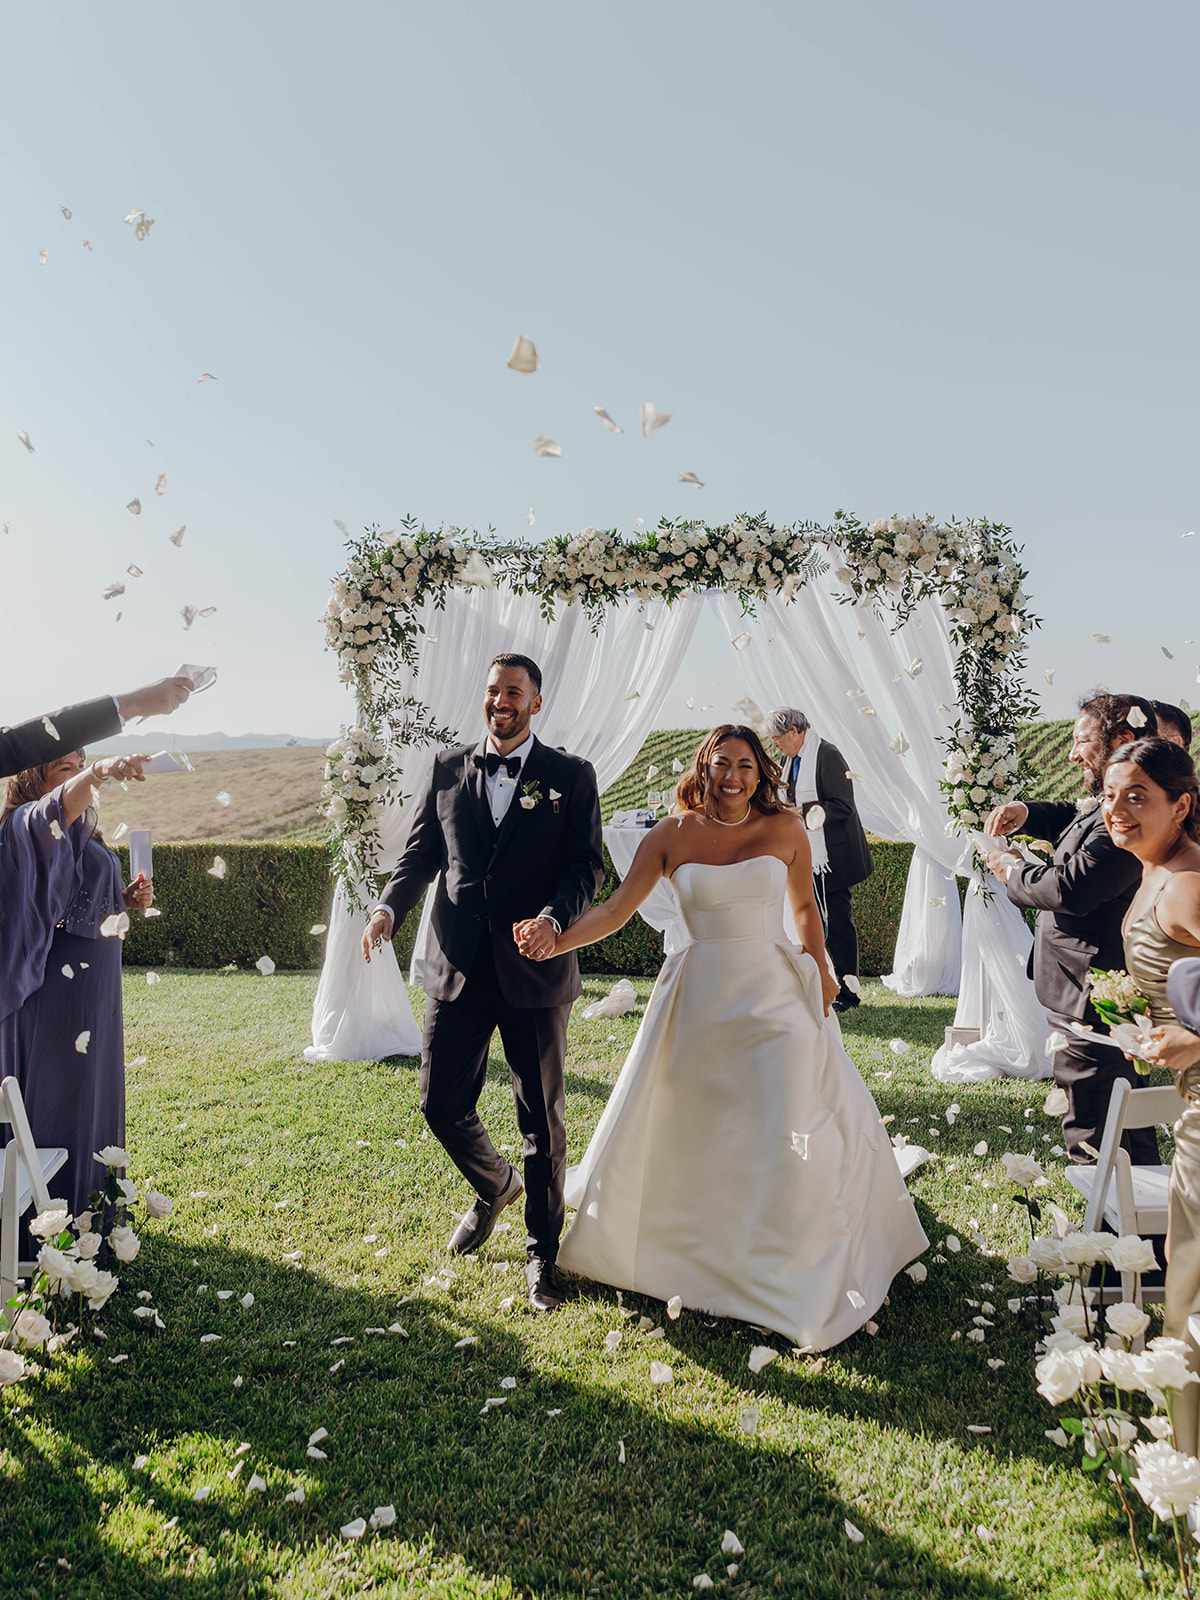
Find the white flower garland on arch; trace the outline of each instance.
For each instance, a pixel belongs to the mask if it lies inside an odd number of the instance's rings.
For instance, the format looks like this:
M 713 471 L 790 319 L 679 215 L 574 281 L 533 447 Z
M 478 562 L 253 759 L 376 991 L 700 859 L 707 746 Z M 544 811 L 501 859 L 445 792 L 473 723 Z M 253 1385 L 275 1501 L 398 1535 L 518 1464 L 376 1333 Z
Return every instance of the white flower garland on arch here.
M 1026 633 L 1038 623 L 1026 608 L 1025 571 L 1008 527 L 984 521 L 935 523 L 932 517 L 896 517 L 864 525 L 839 510 L 829 528 L 807 522 L 777 528 L 763 516 L 742 515 L 726 525 L 667 519 L 633 539 L 594 527 L 538 543 L 514 543 L 456 529 L 429 531 L 411 519 L 382 534 L 375 526 L 349 542 L 349 560 L 333 586 L 325 615 L 326 645 L 338 655 L 341 681 L 355 684 L 358 718 L 328 749 L 323 799 L 337 874 L 348 886 L 367 880 L 375 864 L 379 813 L 400 798 L 392 750 L 453 741 L 455 733 L 437 725 L 430 708 L 402 688 L 402 672 L 416 667 L 423 603 L 444 607 L 447 593 L 457 585 L 498 583 L 539 597 L 543 615 L 551 620 L 559 603 L 578 602 L 598 628 L 609 604 L 628 599 L 673 601 L 696 590 L 725 589 L 739 596 L 744 613 L 753 614 L 756 596 L 777 592 L 786 603 L 799 587 L 828 571 L 832 560 L 846 602 L 867 600 L 900 627 L 923 595 L 937 597 L 950 617 L 959 715 L 946 739 L 943 788 L 953 828 L 978 828 L 992 806 L 1014 795 L 1017 782 L 1016 726 L 1037 708 L 1023 681 Z

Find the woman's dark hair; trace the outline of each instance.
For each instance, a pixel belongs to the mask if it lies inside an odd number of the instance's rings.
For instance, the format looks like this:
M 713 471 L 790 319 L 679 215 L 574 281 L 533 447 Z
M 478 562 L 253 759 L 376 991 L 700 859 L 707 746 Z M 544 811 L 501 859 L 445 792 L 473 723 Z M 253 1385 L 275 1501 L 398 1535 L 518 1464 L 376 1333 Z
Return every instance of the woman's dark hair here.
M 1165 725 L 1174 729 L 1182 740 L 1184 750 L 1190 750 L 1193 734 L 1191 720 L 1181 707 L 1157 700 L 1153 702 L 1160 733 L 1166 736 L 1163 732 Z
M 1080 700 L 1078 706 L 1078 714 L 1092 716 L 1098 724 L 1106 749 L 1111 753 L 1120 745 L 1152 735 L 1158 729 L 1154 702 L 1139 696 L 1126 694 L 1114 694 L 1106 691 L 1093 694 Z M 1131 722 L 1130 713 L 1135 713 Z
M 782 777 L 780 768 L 767 752 L 757 732 L 746 725 L 722 724 L 713 729 L 700 744 L 691 767 L 680 779 L 676 787 L 676 811 L 707 810 L 706 802 L 709 788 L 709 767 L 717 748 L 728 739 L 739 739 L 749 746 L 758 767 L 759 781 L 751 802 L 762 814 L 775 815 L 789 808 L 779 798 Z
M 1134 764 L 1173 801 L 1185 795 L 1190 798 L 1190 808 L 1183 821 L 1183 832 L 1194 841 L 1200 843 L 1200 788 L 1192 758 L 1184 749 L 1170 741 L 1156 736 L 1138 739 L 1115 750 L 1106 763 L 1105 772 L 1117 764 Z
M 536 693 L 540 693 L 542 688 L 542 676 L 540 668 L 529 656 L 514 652 L 504 652 L 495 656 L 489 665 L 489 669 L 494 666 L 523 669 L 532 681 Z

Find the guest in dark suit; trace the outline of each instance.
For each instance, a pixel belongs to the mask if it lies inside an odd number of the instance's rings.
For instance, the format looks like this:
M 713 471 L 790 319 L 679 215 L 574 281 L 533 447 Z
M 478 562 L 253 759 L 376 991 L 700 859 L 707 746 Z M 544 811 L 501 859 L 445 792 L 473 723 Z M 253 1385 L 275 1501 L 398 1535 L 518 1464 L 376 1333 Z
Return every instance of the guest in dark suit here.
M 52 763 L 87 745 L 117 734 L 129 718 L 169 714 L 185 702 L 192 690 L 191 679 L 171 676 L 119 696 L 111 695 L 65 707 L 15 726 L 0 728 L 0 778 Z
M 1136 696 L 1101 693 L 1080 702 L 1069 759 L 1080 767 L 1088 797 L 1079 803 L 1010 803 L 997 807 L 988 818 L 984 830 L 995 837 L 1017 832 L 1054 842 L 1053 857 L 1044 865 L 1012 864 L 999 848 L 987 861 L 1016 906 L 1036 909 L 1035 935 L 1029 971 L 1052 1028 L 1066 1035 L 1069 1043 L 1053 1056 L 1054 1079 L 1068 1096 L 1069 1107 L 1063 1119 L 1064 1144 L 1075 1162 L 1093 1160 L 1081 1145 L 1099 1146 L 1114 1081 L 1120 1076 L 1136 1083 L 1134 1065 L 1110 1046 L 1090 1042 L 1072 1034 L 1070 1024 L 1076 1021 L 1103 1031 L 1106 1026 L 1090 1004 L 1088 969 L 1125 970 L 1122 924 L 1141 879 L 1141 865 L 1129 851 L 1116 848 L 1107 832 L 1099 804 L 1105 766 L 1114 750 L 1156 729 L 1153 702 Z M 1159 1156 L 1154 1129 L 1127 1130 L 1122 1141 L 1134 1163 L 1158 1164 Z
M 846 977 L 858 978 L 858 937 L 853 915 L 851 888 L 871 875 L 874 864 L 855 803 L 853 783 L 840 750 L 814 733 L 804 712 L 782 706 L 769 713 L 765 725 L 767 735 L 781 755 L 788 803 L 800 807 L 808 824 L 814 806 L 824 811 L 824 825 L 809 828 L 815 887 L 826 925 L 826 946 L 841 988 L 832 1008 L 841 1013 L 859 1005 L 859 995 L 846 984 Z
M 538 742 L 529 725 L 542 706 L 540 669 L 525 655 L 502 654 L 490 666 L 483 706 L 488 732 L 481 744 L 439 753 L 401 858 L 362 938 L 365 957 L 417 903 L 433 880 L 438 879 L 423 986 L 427 996 L 420 1081 L 422 1109 L 430 1126 L 477 1195 L 449 1242 L 450 1251 L 469 1254 L 487 1240 L 501 1211 L 525 1193 L 528 1286 L 533 1309 L 552 1312 L 561 1301 L 555 1265 L 564 1216 L 565 1136 L 563 1069 L 570 1004 L 582 993 L 576 955 L 536 959 L 552 949 L 554 936 L 583 915 L 604 879 L 601 822 L 595 773 L 588 762 Z M 492 1034 L 498 1027 L 510 1069 L 523 1143 L 523 1174 L 498 1153 L 477 1114 Z M 523 957 L 513 935 L 518 923 L 535 959 Z

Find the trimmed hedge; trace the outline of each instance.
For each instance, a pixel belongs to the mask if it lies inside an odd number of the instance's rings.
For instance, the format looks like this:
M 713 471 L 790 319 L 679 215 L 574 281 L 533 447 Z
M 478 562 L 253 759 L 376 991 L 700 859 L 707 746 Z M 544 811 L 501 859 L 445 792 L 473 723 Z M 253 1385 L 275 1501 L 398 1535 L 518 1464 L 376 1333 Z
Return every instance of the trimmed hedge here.
M 154 845 L 157 918 L 132 917 L 122 959 L 130 965 L 215 968 L 233 964 L 250 967 L 265 953 L 281 968 L 313 969 L 323 960 L 324 936 L 308 932 L 314 924 L 329 922 L 332 898 L 327 849 L 322 843 L 196 842 Z M 852 892 L 860 940 L 860 968 L 865 976 L 890 971 L 912 845 L 872 839 L 875 872 Z M 654 976 L 663 962 L 662 937 L 636 916 L 614 935 L 579 952 L 582 971 Z M 410 960 L 419 918 L 419 906 L 403 921 L 392 942 L 402 967 Z M 596 901 L 607 899 L 620 881 L 605 850 L 606 878 Z M 217 853 L 226 863 L 226 876 L 219 880 L 208 872 Z M 128 876 L 128 848 L 118 845 L 123 875 Z

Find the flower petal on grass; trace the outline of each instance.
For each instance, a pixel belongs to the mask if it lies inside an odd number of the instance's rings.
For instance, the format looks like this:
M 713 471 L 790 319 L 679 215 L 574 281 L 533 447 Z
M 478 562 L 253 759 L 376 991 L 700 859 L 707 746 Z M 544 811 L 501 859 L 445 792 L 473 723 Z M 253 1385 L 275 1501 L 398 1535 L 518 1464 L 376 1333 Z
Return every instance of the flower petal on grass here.
M 393 1504 L 387 1504 L 375 1508 L 368 1524 L 372 1530 L 392 1526 L 396 1520 L 396 1512 Z
M 744 1553 L 744 1546 L 736 1534 L 732 1530 L 726 1529 L 723 1534 L 721 1545 L 721 1552 L 725 1554 L 740 1555 Z
M 678 1320 L 681 1314 L 682 1308 L 682 1299 L 678 1294 L 670 1298 L 666 1304 L 667 1315 L 672 1320 Z
M 364 1518 L 359 1517 L 346 1524 L 341 1526 L 339 1531 L 342 1538 L 349 1540 L 357 1540 L 362 1538 L 367 1530 L 367 1524 Z
M 305 1503 L 305 1488 L 301 1485 L 284 1496 L 284 1502 L 301 1505 Z
M 760 1415 L 758 1408 L 748 1406 L 738 1415 L 738 1425 L 741 1431 L 748 1436 L 754 1436 L 758 1430 Z
M 650 1382 L 657 1387 L 663 1387 L 673 1383 L 673 1370 L 669 1364 L 663 1362 L 652 1360 L 650 1364 Z
M 771 1347 L 761 1346 L 756 1346 L 751 1351 L 748 1358 L 748 1364 L 750 1371 L 756 1374 L 760 1372 L 778 1358 L 779 1352 Z
M 847 1519 L 844 1522 L 844 1531 L 847 1538 L 852 1542 L 858 1544 L 864 1542 L 866 1536 L 852 1522 Z

